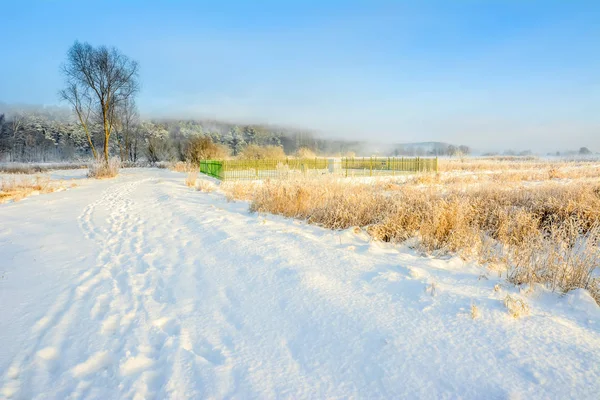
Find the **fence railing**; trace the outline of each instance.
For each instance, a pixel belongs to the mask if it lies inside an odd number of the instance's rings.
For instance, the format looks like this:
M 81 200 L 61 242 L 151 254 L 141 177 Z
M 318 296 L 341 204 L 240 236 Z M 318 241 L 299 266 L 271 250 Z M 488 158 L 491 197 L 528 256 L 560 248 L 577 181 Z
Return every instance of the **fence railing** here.
M 200 172 L 218 179 L 223 180 L 224 177 L 223 172 L 223 161 L 208 160 L 200 161 Z
M 200 172 L 212 176 L 221 180 L 248 180 L 272 178 L 282 178 L 287 177 L 292 174 L 305 173 L 303 174 L 327 173 L 328 167 L 328 159 L 315 158 L 313 159 L 290 159 L 248 160 L 209 160 L 200 162 Z
M 438 172 L 438 158 L 422 158 L 418 157 L 414 158 L 390 158 L 346 158 L 342 159 L 342 168 L 345 172 L 346 177 L 350 174 L 367 175 L 371 176 L 376 175 L 393 175 L 404 172 Z
M 273 159 L 265 160 L 210 160 L 200 161 L 200 172 L 221 180 L 257 180 L 269 178 L 285 178 L 300 175 L 308 175 L 337 174 L 348 176 L 396 175 L 405 172 L 437 172 L 438 165 L 437 158 L 353 158 L 331 159 L 320 158 L 306 159 L 287 158 L 277 160 Z

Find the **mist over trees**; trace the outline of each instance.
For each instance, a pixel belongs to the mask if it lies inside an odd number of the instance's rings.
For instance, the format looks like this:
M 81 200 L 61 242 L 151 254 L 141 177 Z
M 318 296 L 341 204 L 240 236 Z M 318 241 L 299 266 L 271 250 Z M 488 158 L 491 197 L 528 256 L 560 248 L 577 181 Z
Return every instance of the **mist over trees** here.
M 0 104 L 0 162 L 34 162 L 84 160 L 103 158 L 106 163 L 111 155 L 116 156 L 123 162 L 196 161 L 203 158 L 244 157 L 261 157 L 265 154 L 302 156 L 378 156 L 382 157 L 419 156 L 446 156 L 461 157 L 471 154 L 469 146 L 437 142 L 397 144 L 379 144 L 362 141 L 324 138 L 312 131 L 257 124 L 240 124 L 211 120 L 164 120 L 142 119 L 136 106 L 135 97 L 139 91 L 138 64 L 113 47 L 100 46 L 95 47 L 87 43 L 75 42 L 67 52 L 66 61 L 61 70 L 65 79 L 65 85 L 58 95 L 72 111 L 59 107 L 8 107 Z M 587 148 L 581 148 L 579 154 L 585 155 L 591 153 Z
M 31 162 L 62 161 L 85 158 L 89 158 L 85 134 L 81 127 L 71 121 L 70 113 L 63 109 L 55 107 L 43 108 L 20 107 L 20 108 L 4 110 L 0 111 L 0 161 L 13 162 Z
M 135 97 L 139 91 L 138 64 L 113 47 L 100 46 L 95 47 L 87 43 L 75 42 L 67 52 L 66 61 L 61 70 L 65 79 L 64 87 L 59 92 L 59 97 L 70 109 L 59 107 L 8 106 L 0 102 L 0 162 L 38 162 L 84 160 L 103 158 L 106 163 L 111 155 L 116 156 L 123 162 L 196 161 L 203 158 L 237 157 L 256 158 L 269 154 L 279 157 L 286 155 L 305 157 L 324 156 L 370 156 L 389 157 L 442 156 L 461 157 L 471 154 L 470 146 L 436 142 L 393 144 L 380 144 L 364 141 L 325 138 L 312 131 L 257 124 L 240 124 L 205 119 L 173 120 L 142 119 L 136 106 Z M 527 156 L 532 152 L 506 150 L 503 155 Z M 581 147 L 578 152 L 555 153 L 584 155 L 594 154 L 586 147 Z
M 195 161 L 199 158 L 211 156 L 240 156 L 248 146 L 279 147 L 287 155 L 318 156 L 440 156 L 445 155 L 456 156 L 469 154 L 470 148 L 434 142 L 428 143 L 397 145 L 376 145 L 365 142 L 323 138 L 312 132 L 294 129 L 261 125 L 239 125 L 227 122 L 211 120 L 145 120 L 140 117 L 134 101 L 129 100 L 116 109 L 111 135 L 108 140 L 108 152 L 126 163 L 144 160 L 152 162 L 167 161 Z M 82 160 L 93 158 L 95 149 L 103 147 L 106 137 L 102 122 L 95 118 L 88 118 L 86 113 L 83 118 L 88 123 L 82 124 L 77 110 L 72 113 L 67 109 L 56 107 L 37 108 L 31 107 L 0 107 L 0 161 L 36 162 Z M 204 148 L 218 149 L 218 151 L 203 151 Z
M 94 46 L 76 41 L 67 52 L 66 60 L 61 70 L 65 80 L 63 89 L 59 91 L 59 98 L 70 107 L 71 112 L 59 107 L 3 107 L 0 103 L 0 161 L 36 162 L 96 159 L 102 157 L 107 164 L 111 154 L 118 155 L 121 162 L 151 161 L 187 161 L 196 162 L 200 159 L 232 156 L 254 158 L 270 154 L 279 157 L 287 155 L 314 156 L 345 156 L 362 155 L 393 156 L 456 155 L 469 153 L 468 147 L 439 144 L 420 146 L 387 145 L 382 148 L 358 141 L 336 140 L 321 138 L 309 131 L 261 125 L 239 125 L 221 121 L 203 120 L 141 120 L 134 98 L 139 91 L 138 64 L 113 47 Z

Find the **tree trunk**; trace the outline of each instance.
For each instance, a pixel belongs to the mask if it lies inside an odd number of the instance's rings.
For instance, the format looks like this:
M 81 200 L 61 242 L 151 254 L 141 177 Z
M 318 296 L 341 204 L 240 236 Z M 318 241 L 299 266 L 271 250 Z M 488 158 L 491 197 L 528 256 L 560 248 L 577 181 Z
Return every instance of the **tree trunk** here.
M 90 135 L 86 127 L 86 132 L 89 144 L 93 154 L 94 160 L 96 160 L 98 159 L 98 155 L 94 146 Z
M 105 136 L 104 147 L 104 156 L 106 164 L 108 164 L 109 160 L 109 137 L 107 136 Z
M 103 101 L 102 105 L 103 123 L 105 140 L 104 138 L 104 156 L 106 164 L 108 164 L 109 160 L 109 140 L 111 132 L 111 127 L 109 126 L 108 113 L 108 105 L 107 107 L 108 100 L 105 104 Z
M 77 114 L 80 122 L 86 134 L 88 141 L 89 144 L 93 154 L 94 160 L 98 160 L 98 155 L 96 151 L 95 147 L 92 141 L 91 135 L 89 131 L 87 123 L 87 118 L 85 122 L 84 121 L 82 113 L 77 109 L 76 110 Z

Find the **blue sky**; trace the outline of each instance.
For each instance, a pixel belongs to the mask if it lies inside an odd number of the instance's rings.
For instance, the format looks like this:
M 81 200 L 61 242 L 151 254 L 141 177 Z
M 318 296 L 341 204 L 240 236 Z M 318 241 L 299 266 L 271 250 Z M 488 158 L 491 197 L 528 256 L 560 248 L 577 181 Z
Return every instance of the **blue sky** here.
M 480 149 L 531 149 L 544 151 L 585 146 L 600 150 L 600 1 L 398 1 L 394 2 L 366 1 L 117 1 L 3 0 L 0 30 L 3 57 L 0 66 L 0 100 L 9 103 L 55 104 L 62 84 L 59 68 L 70 45 L 76 40 L 115 46 L 140 63 L 142 88 L 138 101 L 141 112 L 146 116 L 201 117 L 280 124 L 317 129 L 332 136 L 393 142 L 440 140 L 467 144 Z

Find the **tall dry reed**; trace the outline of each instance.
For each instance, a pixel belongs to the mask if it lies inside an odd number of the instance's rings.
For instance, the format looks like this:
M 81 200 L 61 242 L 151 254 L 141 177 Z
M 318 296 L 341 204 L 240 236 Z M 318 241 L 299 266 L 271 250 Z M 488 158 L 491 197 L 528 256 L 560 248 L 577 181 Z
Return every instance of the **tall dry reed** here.
M 315 180 L 268 181 L 252 187 L 250 198 L 252 211 L 272 213 L 297 218 L 332 229 L 343 229 L 355 226 L 366 227 L 370 235 L 382 241 L 400 242 L 417 237 L 421 249 L 434 253 L 451 252 L 467 257 L 476 257 L 480 262 L 502 267 L 510 281 L 519 284 L 543 283 L 555 290 L 567 291 L 576 288 L 587 288 L 600 304 L 600 279 L 593 277 L 594 270 L 600 266 L 600 184 L 585 182 L 560 183 L 550 181 L 531 186 L 524 186 L 507 182 L 503 185 L 487 184 L 460 188 L 432 183 L 428 186 L 410 184 L 395 185 L 391 191 L 386 185 L 359 183 L 341 179 L 330 178 Z M 235 192 L 229 192 L 232 197 L 236 196 Z M 236 187 L 236 192 L 244 192 Z

